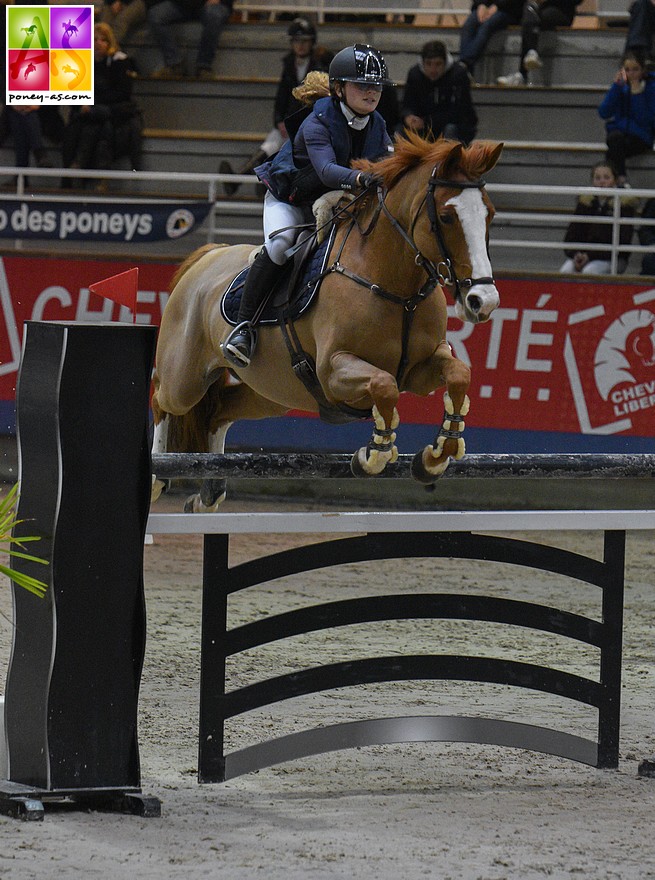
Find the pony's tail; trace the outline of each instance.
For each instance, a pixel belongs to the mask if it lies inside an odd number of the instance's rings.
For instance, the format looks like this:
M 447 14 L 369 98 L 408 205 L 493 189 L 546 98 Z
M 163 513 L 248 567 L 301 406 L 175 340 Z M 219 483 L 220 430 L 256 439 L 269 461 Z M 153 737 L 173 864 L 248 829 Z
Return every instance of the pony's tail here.
M 155 424 L 165 417 L 169 420 L 166 439 L 166 452 L 209 452 L 209 434 L 215 432 L 219 426 L 222 407 L 222 393 L 228 382 L 228 371 L 226 367 L 220 371 L 216 379 L 199 402 L 182 416 L 173 415 L 160 409 L 155 393 L 152 400 L 152 407 Z

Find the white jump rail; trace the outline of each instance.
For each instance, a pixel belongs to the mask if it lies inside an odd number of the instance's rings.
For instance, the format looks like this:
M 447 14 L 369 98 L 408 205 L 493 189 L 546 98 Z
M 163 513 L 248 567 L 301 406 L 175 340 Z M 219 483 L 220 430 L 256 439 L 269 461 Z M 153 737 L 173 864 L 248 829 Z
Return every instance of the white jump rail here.
M 514 531 L 558 531 L 655 530 L 655 510 L 623 510 L 610 510 L 431 511 L 413 512 L 337 511 L 298 513 L 199 513 L 195 514 L 151 513 L 148 519 L 147 531 L 152 534 L 276 534 L 351 533 L 467 531 L 509 532 Z

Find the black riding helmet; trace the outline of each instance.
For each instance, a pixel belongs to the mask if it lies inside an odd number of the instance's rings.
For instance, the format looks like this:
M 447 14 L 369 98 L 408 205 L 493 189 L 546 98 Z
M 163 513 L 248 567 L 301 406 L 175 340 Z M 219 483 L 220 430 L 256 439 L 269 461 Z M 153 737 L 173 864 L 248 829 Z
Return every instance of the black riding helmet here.
M 315 41 L 317 37 L 317 33 L 313 24 L 306 19 L 300 18 L 296 18 L 290 23 L 288 30 L 288 35 L 291 39 L 304 37 L 309 38 Z
M 330 82 L 348 82 L 369 83 L 375 85 L 389 85 L 394 84 L 389 80 L 386 63 L 381 53 L 371 45 L 356 44 L 343 49 L 334 56 L 329 68 L 329 76 Z

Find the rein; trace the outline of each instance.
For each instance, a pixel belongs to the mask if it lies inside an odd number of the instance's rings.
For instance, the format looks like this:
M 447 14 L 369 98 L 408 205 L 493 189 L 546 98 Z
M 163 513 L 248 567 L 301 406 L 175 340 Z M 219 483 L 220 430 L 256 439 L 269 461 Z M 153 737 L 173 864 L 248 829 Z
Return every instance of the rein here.
M 328 223 L 332 224 L 337 216 L 350 215 L 351 221 L 333 263 L 307 282 L 308 287 L 322 280 L 330 274 L 337 273 L 365 288 L 384 300 L 403 307 L 401 343 L 401 353 L 395 377 L 399 387 L 407 366 L 410 334 L 415 312 L 419 304 L 429 296 L 437 285 L 454 286 L 454 299 L 462 304 L 461 288 L 484 284 L 495 284 L 493 277 L 468 278 L 458 279 L 440 224 L 435 207 L 434 191 L 438 186 L 456 189 L 475 188 L 481 190 L 487 182 L 482 178 L 472 181 L 456 181 L 437 177 L 435 167 L 432 172 L 423 198 L 412 221 L 409 233 L 402 227 L 386 206 L 386 190 L 380 185 L 377 189 L 378 203 L 372 219 L 365 230 L 360 229 L 356 216 L 351 211 L 354 204 L 367 193 L 366 189 L 347 205 L 340 209 Z M 428 277 L 418 292 L 409 297 L 403 297 L 386 290 L 342 265 L 340 259 L 348 239 L 354 228 L 358 229 L 361 235 L 367 236 L 375 226 L 381 213 L 385 214 L 392 227 L 397 231 L 414 253 L 415 264 L 423 269 Z M 316 377 L 315 369 L 300 345 L 291 322 L 290 327 L 295 338 L 293 344 L 287 332 L 286 321 L 282 319 L 281 324 L 286 343 L 291 355 L 295 371 L 322 408 L 327 402 Z M 423 255 L 411 236 L 424 203 L 427 211 L 431 231 L 436 239 L 442 259 L 437 265 Z M 351 416 L 367 416 L 342 405 L 341 410 Z M 289 249 L 288 257 L 298 249 L 297 245 Z

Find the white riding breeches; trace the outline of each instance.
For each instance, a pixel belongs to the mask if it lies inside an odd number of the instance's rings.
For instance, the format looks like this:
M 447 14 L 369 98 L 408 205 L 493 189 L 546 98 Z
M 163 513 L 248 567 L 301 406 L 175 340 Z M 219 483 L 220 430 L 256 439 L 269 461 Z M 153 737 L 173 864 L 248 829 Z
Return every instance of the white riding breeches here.
M 307 210 L 301 207 L 293 206 L 277 199 L 267 190 L 264 201 L 263 223 L 266 249 L 271 260 L 278 265 L 283 265 L 288 259 L 286 251 L 295 244 L 300 231 L 296 228 L 287 229 L 287 227 L 296 227 L 307 222 Z M 284 229 L 286 230 L 277 235 L 273 235 L 274 231 Z

